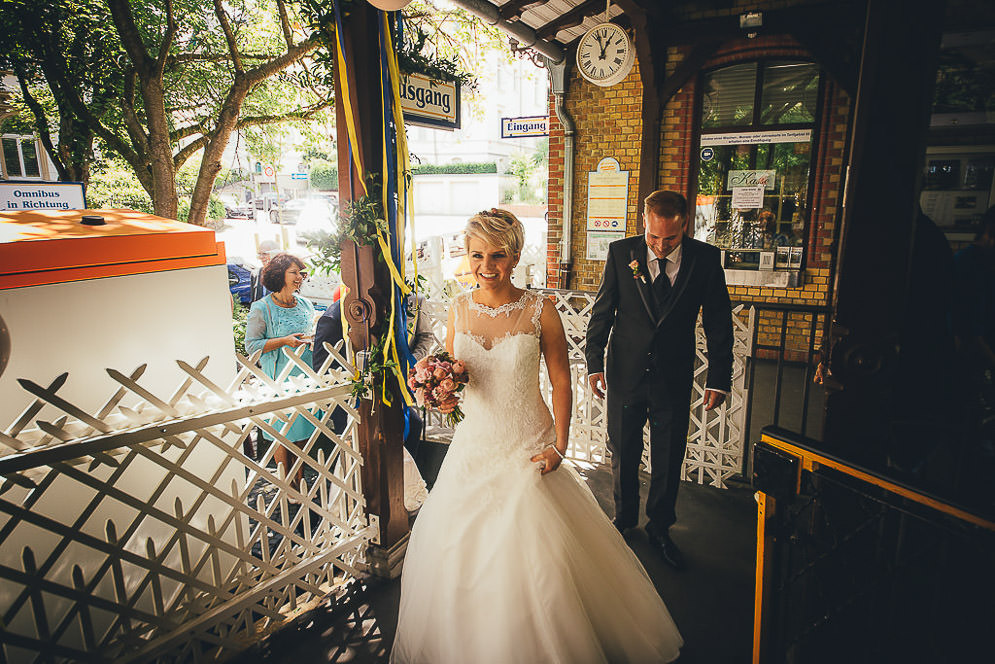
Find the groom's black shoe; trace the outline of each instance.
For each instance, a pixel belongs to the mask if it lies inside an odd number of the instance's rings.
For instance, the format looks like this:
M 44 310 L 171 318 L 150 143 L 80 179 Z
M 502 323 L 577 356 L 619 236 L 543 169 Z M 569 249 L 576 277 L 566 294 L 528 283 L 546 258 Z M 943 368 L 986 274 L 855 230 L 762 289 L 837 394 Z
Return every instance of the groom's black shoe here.
M 667 531 L 654 526 L 655 525 L 651 523 L 646 526 L 646 531 L 650 544 L 657 550 L 664 562 L 675 569 L 680 570 L 684 568 L 684 559 L 682 554 L 676 545 L 670 537 Z

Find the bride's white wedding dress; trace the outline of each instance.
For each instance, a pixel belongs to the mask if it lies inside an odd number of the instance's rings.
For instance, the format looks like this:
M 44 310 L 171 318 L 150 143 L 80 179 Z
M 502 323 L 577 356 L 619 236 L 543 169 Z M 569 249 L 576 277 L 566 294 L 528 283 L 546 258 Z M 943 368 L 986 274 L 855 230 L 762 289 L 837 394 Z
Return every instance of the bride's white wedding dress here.
M 543 306 L 553 306 L 538 295 L 527 290 L 518 301 L 495 309 L 474 303 L 469 293 L 455 298 L 454 354 L 466 363 L 470 378 L 462 405 L 466 418 L 459 424 L 436 482 L 415 522 L 404 563 L 398 627 L 391 658 L 393 664 L 659 663 L 676 660 L 683 640 L 646 572 L 575 471 L 567 463 L 543 477 L 530 458 L 555 440 L 553 420 L 539 390 L 540 344 L 539 320 Z

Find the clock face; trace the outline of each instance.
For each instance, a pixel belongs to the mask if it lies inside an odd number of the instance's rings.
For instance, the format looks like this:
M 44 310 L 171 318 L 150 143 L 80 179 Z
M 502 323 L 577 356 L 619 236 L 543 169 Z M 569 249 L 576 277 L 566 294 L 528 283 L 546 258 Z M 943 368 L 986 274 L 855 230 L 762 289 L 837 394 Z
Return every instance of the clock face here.
M 577 62 L 580 73 L 585 79 L 599 86 L 611 86 L 624 79 L 633 66 L 635 56 L 633 47 L 626 32 L 620 27 L 611 23 L 602 23 L 589 30 L 580 40 L 577 51 Z

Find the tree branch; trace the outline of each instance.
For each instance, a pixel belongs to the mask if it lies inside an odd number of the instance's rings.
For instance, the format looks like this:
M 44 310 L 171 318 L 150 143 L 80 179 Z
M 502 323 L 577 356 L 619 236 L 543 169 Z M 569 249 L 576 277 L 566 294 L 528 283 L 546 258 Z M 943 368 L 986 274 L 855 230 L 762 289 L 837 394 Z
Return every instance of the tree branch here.
M 25 102 L 31 111 L 35 119 L 35 126 L 43 146 L 54 162 L 61 177 L 65 177 L 66 166 L 60 158 L 52 141 L 48 127 L 48 120 L 43 107 L 31 93 L 28 87 L 26 72 L 14 62 L 15 73 Z
M 149 150 L 148 138 L 138 118 L 134 108 L 135 86 L 137 75 L 133 68 L 125 73 L 124 93 L 121 98 L 121 108 L 126 130 L 135 148 L 141 152 L 147 154 Z
M 156 78 L 161 78 L 163 74 L 168 57 L 169 51 L 178 29 L 173 10 L 173 5 L 172 0 L 165 0 L 165 4 L 167 27 L 160 44 L 160 48 L 158 56 L 155 63 L 155 74 Z
M 229 54 L 207 53 L 183 53 L 170 55 L 169 64 L 176 64 L 190 62 L 227 62 L 233 57 Z M 245 60 L 253 59 L 256 60 L 265 60 L 270 58 L 271 54 L 240 54 L 240 59 Z
M 249 89 L 257 84 L 292 65 L 309 52 L 315 49 L 320 45 L 319 37 L 316 33 L 306 40 L 295 46 L 289 47 L 286 53 L 245 72 L 244 76 L 241 81 L 237 81 L 236 85 L 242 83 Z
M 279 123 L 294 120 L 305 120 L 309 119 L 322 110 L 331 106 L 335 102 L 333 97 L 307 108 L 278 115 L 246 116 L 239 119 L 236 126 L 240 129 L 252 126 L 260 126 Z
M 194 154 L 208 143 L 209 137 L 205 135 L 198 138 L 180 149 L 173 158 L 174 166 L 177 170 Z
M 242 57 L 238 50 L 236 40 L 225 11 L 220 0 L 214 0 L 214 10 L 221 26 L 227 43 L 231 60 L 236 73 L 236 78 L 244 71 Z
M 140 38 L 138 28 L 134 20 L 128 0 L 108 0 L 108 5 L 123 45 L 130 58 L 137 68 L 143 71 L 149 71 L 151 67 L 149 56 Z
M 294 47 L 293 39 L 293 35 L 286 6 L 284 0 L 277 0 L 277 6 L 280 18 L 281 26 L 288 49 Z
M 201 118 L 198 122 L 182 127 L 176 129 L 170 133 L 170 142 L 177 142 L 182 139 L 198 134 L 206 134 L 208 118 Z

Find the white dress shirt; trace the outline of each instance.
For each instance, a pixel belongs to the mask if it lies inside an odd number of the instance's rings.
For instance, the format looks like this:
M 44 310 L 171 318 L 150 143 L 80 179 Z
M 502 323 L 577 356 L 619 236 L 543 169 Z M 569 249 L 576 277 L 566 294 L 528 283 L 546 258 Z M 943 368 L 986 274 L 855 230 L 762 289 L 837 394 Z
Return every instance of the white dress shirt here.
M 671 284 L 675 283 L 680 268 L 682 253 L 682 246 L 679 244 L 669 255 L 664 258 L 667 260 L 666 269 L 666 274 Z M 647 244 L 647 267 L 649 274 L 651 284 L 660 273 L 660 261 L 651 248 Z

